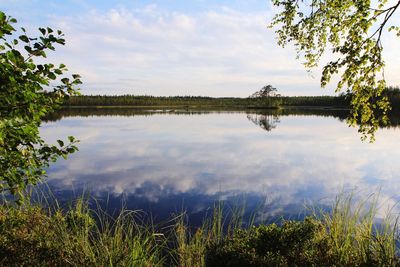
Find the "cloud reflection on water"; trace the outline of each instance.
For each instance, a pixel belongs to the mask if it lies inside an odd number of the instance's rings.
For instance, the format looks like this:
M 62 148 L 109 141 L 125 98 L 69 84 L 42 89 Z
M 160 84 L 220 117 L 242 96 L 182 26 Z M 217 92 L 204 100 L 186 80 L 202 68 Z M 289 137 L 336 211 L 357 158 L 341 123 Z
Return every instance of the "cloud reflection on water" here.
M 55 122 L 46 122 L 40 130 L 47 141 L 53 141 L 62 136 L 73 135 L 81 140 L 79 152 L 66 161 L 61 160 L 49 169 L 49 183 L 56 188 L 65 189 L 72 185 L 76 188 L 85 187 L 99 196 L 107 192 L 117 197 L 122 194 L 146 201 L 155 205 L 167 199 L 181 200 L 189 195 L 197 195 L 200 202 L 206 199 L 227 198 L 236 195 L 246 195 L 250 197 L 267 198 L 270 203 L 269 212 L 278 215 L 291 207 L 295 211 L 303 205 L 304 201 L 329 203 L 342 188 L 356 188 L 367 193 L 376 191 L 378 187 L 382 187 L 382 195 L 393 203 L 398 199 L 400 171 L 400 165 L 395 163 L 400 154 L 397 129 L 382 129 L 377 134 L 377 141 L 373 144 L 361 142 L 357 131 L 333 117 L 304 116 L 285 115 L 279 117 L 279 122 L 272 131 L 266 132 L 249 121 L 247 116 L 260 119 L 260 115 L 239 113 L 214 113 L 186 116 L 171 114 L 157 114 L 150 116 L 78 117 L 68 117 Z M 186 203 L 191 206 L 199 203 Z

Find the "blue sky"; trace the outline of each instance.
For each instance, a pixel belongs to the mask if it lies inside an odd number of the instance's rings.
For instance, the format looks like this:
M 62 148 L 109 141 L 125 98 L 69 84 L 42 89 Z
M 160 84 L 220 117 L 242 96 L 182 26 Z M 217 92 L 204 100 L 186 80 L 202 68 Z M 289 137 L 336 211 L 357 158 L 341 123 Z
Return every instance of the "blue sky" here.
M 123 0 L 119 1 L 69 0 L 65 1 L 35 0 L 2 0 L 1 10 L 18 19 L 19 25 L 27 28 L 32 35 L 37 27 L 48 26 L 61 30 L 66 34 L 67 46 L 58 48 L 48 59 L 53 62 L 66 64 L 72 72 L 81 74 L 83 78 L 82 92 L 86 94 L 127 94 L 179 95 L 242 96 L 247 96 L 267 84 L 273 84 L 283 95 L 325 95 L 334 93 L 333 86 L 323 89 L 319 87 L 320 70 L 316 69 L 311 73 L 307 73 L 291 47 L 281 48 L 276 44 L 274 32 L 266 27 L 274 12 L 267 0 L 221 0 L 217 1 L 205 0 L 180 1 L 166 0 L 160 1 Z M 385 74 L 389 84 L 400 85 L 400 64 L 399 39 L 387 39 L 387 66 Z

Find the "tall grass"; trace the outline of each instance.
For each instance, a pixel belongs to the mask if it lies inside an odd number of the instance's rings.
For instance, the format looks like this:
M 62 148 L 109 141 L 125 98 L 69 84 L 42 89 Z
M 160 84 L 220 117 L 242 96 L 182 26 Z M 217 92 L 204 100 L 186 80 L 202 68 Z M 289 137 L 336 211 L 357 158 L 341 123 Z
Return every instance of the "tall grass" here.
M 90 210 L 87 201 L 82 198 L 75 201 L 69 208 L 63 209 L 58 205 L 48 208 L 41 204 L 26 203 L 23 207 L 5 203 L 0 207 L 0 266 L 14 265 L 23 266 L 37 265 L 52 266 L 56 265 L 67 266 L 226 266 L 228 260 L 230 266 L 254 266 L 275 265 L 279 266 L 306 265 L 345 266 L 396 266 L 400 264 L 398 255 L 398 228 L 397 219 L 392 213 L 377 224 L 376 218 L 378 210 L 378 193 L 363 200 L 356 200 L 353 194 L 339 194 L 330 212 L 321 212 L 300 222 L 284 221 L 280 224 L 254 226 L 252 221 L 245 224 L 243 220 L 244 206 L 229 209 L 221 202 L 216 203 L 210 216 L 204 219 L 202 226 L 194 229 L 187 224 L 187 215 L 183 213 L 172 219 L 166 227 L 146 222 L 142 213 L 123 209 L 115 216 L 111 216 L 99 207 Z
M 232 236 L 237 229 L 242 229 L 243 227 L 244 205 L 236 206 L 231 210 L 225 209 L 223 202 L 218 202 L 214 205 L 212 217 L 205 217 L 201 227 L 193 230 L 186 223 L 185 218 L 185 214 L 182 214 L 177 221 L 175 225 L 176 253 L 175 253 L 178 259 L 179 266 L 190 267 L 205 266 L 207 250 L 209 246 L 222 243 L 224 239 Z
M 355 200 L 355 196 L 352 192 L 347 194 L 341 193 L 336 197 L 331 213 L 323 213 L 321 220 L 327 228 L 327 232 L 333 250 L 337 255 L 339 262 L 350 264 L 360 262 L 373 264 L 379 266 L 394 266 L 399 263 L 397 255 L 398 251 L 397 243 L 399 239 L 398 224 L 398 218 L 391 213 L 386 214 L 384 218 L 380 222 L 376 221 L 378 210 L 379 192 L 361 200 Z
M 122 210 L 116 218 L 112 217 L 100 210 L 95 211 L 88 208 L 87 202 L 79 198 L 73 207 L 66 211 L 59 209 L 52 211 L 31 203 L 20 207 L 4 204 L 0 209 L 0 265 L 5 266 L 11 265 L 30 266 L 35 265 L 102 266 L 164 266 L 165 258 L 162 252 L 167 240 L 162 235 L 158 235 L 151 226 L 139 224 L 136 212 L 126 210 Z

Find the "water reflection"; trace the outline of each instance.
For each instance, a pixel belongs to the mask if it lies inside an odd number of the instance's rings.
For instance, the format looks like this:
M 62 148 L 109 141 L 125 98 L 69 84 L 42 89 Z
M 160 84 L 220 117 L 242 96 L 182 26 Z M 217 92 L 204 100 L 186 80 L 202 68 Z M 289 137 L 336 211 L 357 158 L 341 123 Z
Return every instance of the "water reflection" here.
M 151 109 L 143 110 L 145 109 L 125 108 L 126 107 L 117 108 L 101 107 L 103 108 L 83 107 L 76 107 L 72 108 L 64 108 L 54 113 L 48 115 L 44 120 L 45 122 L 56 121 L 69 117 L 92 117 L 101 116 L 105 117 L 124 116 L 132 117 L 135 116 L 148 116 L 164 114 L 166 115 L 170 114 L 177 115 L 200 115 L 222 113 L 233 113 L 242 112 L 239 110 L 229 110 L 225 109 L 221 110 L 205 110 L 171 109 Z
M 109 199 L 108 207 L 117 208 L 124 197 L 128 208 L 150 211 L 158 219 L 164 219 L 172 213 L 187 210 L 194 222 L 208 212 L 216 200 L 225 200 L 232 203 L 239 197 L 245 197 L 249 213 L 258 210 L 258 218 L 297 217 L 304 213 L 304 202 L 327 205 L 342 188 L 356 188 L 364 192 L 373 192 L 382 186 L 382 195 L 393 203 L 398 200 L 400 167 L 397 163 L 400 153 L 397 129 L 382 129 L 377 134 L 377 141 L 372 144 L 361 142 L 356 129 L 350 128 L 342 121 L 346 116 L 345 111 L 279 111 L 279 113 L 235 111 L 226 112 L 196 111 L 136 111 L 119 109 L 105 115 L 106 110 L 78 115 L 77 110 L 59 115 L 58 120 L 45 122 L 40 130 L 47 141 L 53 142 L 61 136 L 73 135 L 81 140 L 79 152 L 66 161 L 59 161 L 49 169 L 49 183 L 61 199 L 68 200 L 73 190 L 78 195 L 81 190 L 88 190 L 100 200 Z M 258 127 L 260 120 L 263 130 L 274 129 L 267 135 Z M 247 121 L 251 118 L 256 122 L 257 127 Z M 275 129 L 270 125 L 275 123 Z
M 277 125 L 280 121 L 277 113 L 268 112 L 270 113 L 264 112 L 266 113 L 262 113 L 258 114 L 258 113 L 247 114 L 247 118 L 256 125 L 260 126 L 260 127 L 268 132 L 277 127 Z

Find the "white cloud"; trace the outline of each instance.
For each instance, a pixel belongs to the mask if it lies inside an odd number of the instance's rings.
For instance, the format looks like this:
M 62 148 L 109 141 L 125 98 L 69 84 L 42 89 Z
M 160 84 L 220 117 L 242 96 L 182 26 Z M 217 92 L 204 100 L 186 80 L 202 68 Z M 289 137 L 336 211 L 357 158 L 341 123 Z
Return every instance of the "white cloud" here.
M 267 133 L 247 119 L 245 113 L 223 113 L 215 114 L 186 116 L 180 115 L 163 115 L 124 117 L 94 117 L 89 120 L 80 118 L 70 118 L 54 123 L 45 124 L 41 131 L 46 140 L 63 135 L 74 135 L 82 140 L 79 153 L 73 156 L 67 161 L 60 161 L 50 173 L 50 183 L 58 182 L 61 186 L 71 184 L 86 184 L 95 192 L 138 194 L 155 201 L 170 194 L 176 195 L 194 192 L 210 197 L 220 193 L 227 195 L 238 193 L 258 195 L 267 194 L 271 200 L 279 199 L 280 207 L 291 204 L 300 204 L 304 198 L 314 201 L 324 198 L 331 200 L 342 188 L 355 188 L 373 193 L 377 186 L 382 185 L 382 198 L 389 199 L 397 194 L 399 187 L 398 182 L 400 168 L 394 159 L 399 158 L 399 151 L 391 149 L 397 138 L 398 130 L 385 129 L 377 133 L 377 141 L 372 144 L 360 142 L 357 130 L 336 119 L 307 116 L 281 116 L 276 129 Z M 151 185 L 158 188 L 157 192 L 151 191 L 149 197 L 146 190 Z
M 165 95 L 189 94 L 193 95 L 234 96 L 247 96 L 266 83 L 272 83 L 286 94 L 300 94 L 292 89 L 308 87 L 307 94 L 317 94 L 326 93 L 319 90 L 318 81 L 309 77 L 300 63 L 294 59 L 296 55 L 278 47 L 275 43 L 273 32 L 266 29 L 266 12 L 246 13 L 226 8 L 194 14 L 187 14 L 163 10 L 152 4 L 141 9 L 130 10 L 123 8 L 115 8 L 104 12 L 93 10 L 85 15 L 69 16 L 53 18 L 58 27 L 64 29 L 66 34 L 67 44 L 57 56 L 57 60 L 68 63 L 70 69 L 83 74 L 85 92 L 96 93 L 127 93 Z
M 239 1 L 225 2 L 229 7 L 221 6 L 221 2 L 194 1 L 188 4 L 184 1 L 166 5 L 161 2 L 145 5 L 128 1 L 121 1 L 98 3 L 76 0 L 62 2 L 58 1 L 13 1 L 8 0 L 4 1 L 5 11 L 20 19 L 21 25 L 30 29 L 45 25 L 62 29 L 66 34 L 67 45 L 52 55 L 51 60 L 67 63 L 71 70 L 82 74 L 84 83 L 84 93 L 113 94 L 130 93 L 139 94 L 172 95 L 246 96 L 266 84 L 273 84 L 285 95 L 304 95 L 333 94 L 336 78 L 324 91 L 319 88 L 320 69 L 313 70 L 313 77 L 307 73 L 297 57 L 293 47 L 280 48 L 276 43 L 274 31 L 265 27 L 278 10 L 267 3 L 256 1 Z M 384 57 L 387 63 L 385 74 L 388 84 L 399 85 L 399 39 L 392 34 L 384 34 Z M 395 25 L 399 23 L 400 17 L 393 16 L 390 21 Z M 331 59 L 329 55 L 320 62 Z

